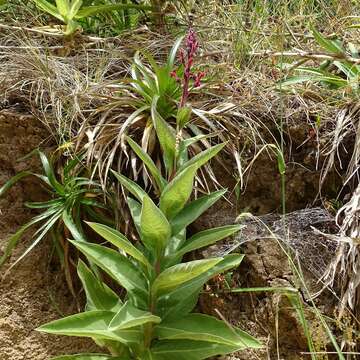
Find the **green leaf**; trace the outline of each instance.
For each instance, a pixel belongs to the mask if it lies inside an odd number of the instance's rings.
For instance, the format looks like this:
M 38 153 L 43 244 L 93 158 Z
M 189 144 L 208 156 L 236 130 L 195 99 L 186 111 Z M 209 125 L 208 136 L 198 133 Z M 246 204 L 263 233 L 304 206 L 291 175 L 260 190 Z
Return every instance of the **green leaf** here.
M 40 160 L 41 160 L 43 168 L 47 178 L 48 178 L 49 182 L 54 189 L 58 194 L 63 195 L 65 194 L 65 190 L 63 186 L 57 181 L 52 167 L 48 159 L 44 153 L 40 151 L 39 152 Z
M 83 234 L 81 229 L 76 225 L 71 214 L 71 209 L 66 208 L 62 213 L 62 219 L 65 225 L 70 232 L 73 237 L 76 241 L 86 241 L 84 234 Z
M 171 173 L 174 165 L 176 144 L 176 138 L 173 130 L 157 111 L 157 105 L 159 98 L 157 94 L 153 99 L 151 107 L 151 113 L 152 119 L 154 126 L 162 151 L 163 151 L 164 161 L 168 174 Z
M 109 330 L 109 325 L 115 313 L 108 311 L 89 311 L 69 316 L 62 319 L 53 321 L 39 327 L 35 330 L 42 332 L 59 335 L 86 337 L 113 340 L 118 341 L 125 344 L 140 341 L 140 331 L 133 329 L 122 330 L 114 332 Z
M 281 85 L 279 86 L 286 87 L 292 85 L 293 85 L 310 81 L 313 81 L 314 77 L 309 75 L 300 75 L 298 76 L 292 76 L 287 78 L 279 83 Z
M 163 293 L 167 293 L 176 288 L 182 284 L 206 272 L 212 268 L 217 264 L 223 260 L 222 258 L 213 258 L 211 259 L 197 260 L 189 262 L 178 264 L 171 267 L 163 271 L 155 280 L 152 288 L 154 293 L 162 294 Z
M 208 359 L 213 357 L 217 355 L 224 355 L 235 352 L 243 348 L 238 349 L 237 347 L 233 346 L 218 344 L 213 344 L 208 342 L 188 340 L 179 340 L 175 341 L 167 340 L 157 342 L 151 349 L 151 352 L 154 356 L 154 360 L 197 360 Z
M 179 258 L 181 257 L 175 257 L 173 256 L 184 243 L 186 240 L 186 229 L 183 229 L 183 231 L 181 231 L 175 235 L 173 235 L 168 243 L 164 254 L 167 259 L 163 264 L 164 268 L 174 265 L 181 262 Z
M 104 283 L 98 279 L 82 260 L 79 260 L 77 270 L 78 275 L 81 281 L 86 294 L 87 304 L 87 310 L 103 310 L 117 312 L 122 305 L 121 301 L 117 294 Z
M 143 300 L 147 297 L 147 290 L 148 286 L 145 278 L 141 271 L 126 257 L 116 251 L 97 244 L 86 243 L 82 242 L 70 241 L 77 248 L 92 262 L 102 269 L 122 286 L 131 293 L 139 294 Z
M 77 22 L 73 20 L 68 20 L 66 25 L 66 29 L 65 30 L 64 35 L 70 35 L 77 31 L 77 30 L 81 28 L 81 25 Z
M 69 0 L 55 0 L 56 6 L 58 11 L 63 18 L 67 20 L 68 19 L 68 15 L 70 8 Z
M 282 175 L 284 175 L 286 171 L 286 166 L 284 157 L 282 151 L 279 149 L 277 149 L 277 158 L 279 174 Z
M 96 223 L 87 222 L 88 225 L 97 233 L 112 244 L 131 256 L 135 259 L 142 263 L 149 268 L 150 264 L 144 255 L 122 234 L 118 231 L 108 226 L 102 224 Z
M 174 218 L 184 207 L 186 203 L 189 199 L 193 190 L 193 186 L 194 180 L 196 174 L 197 166 L 193 165 L 186 168 L 175 176 L 173 180 L 165 187 L 161 195 L 160 200 L 160 208 L 168 219 Z
M 203 151 L 198 154 L 192 158 L 181 167 L 178 171 L 180 171 L 184 169 L 193 165 L 196 165 L 197 169 L 198 169 L 205 164 L 221 150 L 223 149 L 226 144 L 227 143 L 221 143 L 223 144 L 218 144 Z
M 65 22 L 65 20 L 58 11 L 56 7 L 47 1 L 45 0 L 33 0 L 39 8 L 40 8 L 44 11 L 55 17 L 63 22 Z
M 260 348 L 261 344 L 253 337 L 237 328 L 233 328 L 224 322 L 219 320 L 214 317 L 202 314 L 190 314 L 174 321 L 170 322 L 163 322 L 155 327 L 155 335 L 161 340 L 175 340 L 182 339 L 204 341 L 225 345 L 233 346 L 239 349 L 252 348 Z
M 209 208 L 221 198 L 225 194 L 227 190 L 225 188 L 224 190 L 220 190 L 204 196 L 200 198 L 189 203 L 171 220 L 172 234 L 175 235 L 192 223 Z
M 323 35 L 314 28 L 312 26 L 311 30 L 313 35 L 315 39 L 321 47 L 327 51 L 331 52 L 329 53 L 341 54 L 345 53 L 345 50 L 338 41 L 326 39 Z
M 182 37 L 177 38 L 169 54 L 167 64 L 167 68 L 172 70 L 174 67 L 178 50 L 184 38 L 184 36 L 180 36 Z
M 181 129 L 189 122 L 191 115 L 192 110 L 191 107 L 183 107 L 179 109 L 177 114 L 176 119 L 177 126 Z
M 148 196 L 143 198 L 143 203 L 140 220 L 141 238 L 145 246 L 151 249 L 156 251 L 159 255 L 165 247 L 171 235 L 171 228 L 169 223 L 163 213 L 153 202 Z
M 193 310 L 197 302 L 198 296 L 202 288 L 206 282 L 215 276 L 228 270 L 238 267 L 245 255 L 234 254 L 226 256 L 217 264 L 204 273 L 181 285 L 170 293 L 159 298 L 157 305 L 158 312 L 162 319 L 176 319 L 185 315 Z
M 164 187 L 165 187 L 167 182 L 166 181 L 162 176 L 158 168 L 157 168 L 155 164 L 148 154 L 134 141 L 130 138 L 126 137 L 128 143 L 131 147 L 133 150 L 142 161 L 145 165 L 153 177 L 160 191 L 162 191 Z
M 135 226 L 139 235 L 141 234 L 141 229 L 140 225 L 141 219 L 141 211 L 142 207 L 140 203 L 137 201 L 129 197 L 127 197 L 127 202 L 130 212 L 132 218 Z
M 73 19 L 76 15 L 80 9 L 83 3 L 83 1 L 81 0 L 73 0 L 70 8 L 68 14 L 68 19 Z
M 134 195 L 141 203 L 143 200 L 144 196 L 147 196 L 146 192 L 138 185 L 133 181 L 122 175 L 112 170 L 111 170 L 114 175 L 124 188 Z
M 91 16 L 96 14 L 103 13 L 111 11 L 120 10 L 134 9 L 135 10 L 149 10 L 153 9 L 149 6 L 140 5 L 132 4 L 109 4 L 107 5 L 97 5 L 85 7 L 78 11 L 75 17 L 75 18 L 79 19 Z
M 27 248 L 22 254 L 11 266 L 8 270 L 12 268 L 17 264 L 37 246 L 37 245 L 50 231 L 53 227 L 59 220 L 61 217 L 62 210 L 57 208 L 51 208 L 44 212 L 46 213 L 40 215 L 44 215 L 44 217 L 48 217 L 47 221 L 34 233 L 33 237 L 35 238 Z M 18 232 L 12 236 L 9 242 L 8 247 L 10 244 L 10 252 L 16 244 L 23 232 L 21 227 Z M 8 252 L 8 248 L 6 248 L 4 256 Z M 29 223 L 24 226 L 26 227 Z M 1 259 L 0 262 L 1 265 Z
M 109 325 L 109 330 L 115 331 L 122 330 L 135 327 L 149 323 L 160 323 L 162 319 L 158 317 L 147 311 L 140 310 L 126 302 L 119 310 L 112 320 Z
M 212 244 L 229 236 L 230 236 L 239 231 L 245 226 L 243 225 L 228 225 L 225 226 L 209 229 L 199 232 L 186 241 L 185 245 L 181 248 L 175 256 L 181 256 L 189 252 Z

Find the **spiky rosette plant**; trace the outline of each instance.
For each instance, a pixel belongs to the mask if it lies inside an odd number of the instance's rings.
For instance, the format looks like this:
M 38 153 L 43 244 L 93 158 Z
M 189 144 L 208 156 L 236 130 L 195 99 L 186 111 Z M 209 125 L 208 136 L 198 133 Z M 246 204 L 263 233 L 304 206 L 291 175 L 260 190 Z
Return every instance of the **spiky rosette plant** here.
M 135 54 L 134 61 L 131 67 L 131 77 L 112 85 L 114 92 L 111 102 L 101 110 L 106 111 L 118 111 L 115 121 L 114 116 L 107 116 L 103 126 L 95 126 L 93 130 L 88 130 L 89 143 L 87 149 L 87 157 L 97 170 L 102 183 L 106 183 L 110 169 L 115 169 L 121 173 L 125 172 L 134 180 L 142 181 L 146 187 L 149 183 L 149 178 L 141 162 L 137 160 L 133 151 L 126 146 L 125 135 L 131 136 L 154 161 L 157 165 L 162 164 L 164 159 L 159 149 L 160 142 L 157 135 L 157 129 L 159 122 L 166 122 L 167 141 L 175 152 L 174 139 L 176 134 L 181 133 L 181 137 L 187 139 L 198 136 L 199 143 L 192 141 L 189 145 L 189 154 L 194 155 L 211 146 L 209 138 L 215 137 L 222 142 L 226 141 L 229 137 L 224 130 L 224 120 L 217 111 L 213 113 L 203 110 L 203 100 L 196 100 L 195 92 L 200 90 L 205 75 L 204 71 L 198 71 L 196 63 L 196 56 L 199 49 L 199 44 L 194 30 L 190 29 L 187 35 L 177 39 L 169 54 L 166 62 L 160 66 L 148 52 L 139 51 Z M 200 188 L 209 189 L 208 183 L 210 179 L 216 183 L 216 177 L 210 164 L 206 164 L 198 175 Z
M 168 157 L 167 167 L 171 165 L 171 177 L 167 181 L 161 174 L 153 161 L 134 141 L 128 138 L 128 143 L 143 161 L 158 187 L 160 195 L 158 204 L 154 202 L 140 186 L 123 175 L 114 172 L 115 176 L 129 193 L 128 204 L 133 221 L 138 233 L 138 241 L 135 245 L 119 232 L 107 226 L 97 223 L 88 223 L 92 229 L 116 248 L 74 240 L 74 244 L 91 264 L 95 264 L 128 292 L 123 299 L 96 276 L 83 261 L 79 261 L 78 272 L 83 284 L 87 298 L 87 304 L 84 312 L 57 320 L 40 327 L 39 331 L 61 335 L 91 337 L 99 345 L 108 349 L 111 355 L 93 354 L 82 354 L 57 357 L 53 360 L 127 360 L 131 359 L 176 360 L 198 360 L 250 348 L 258 348 L 262 345 L 248 334 L 214 317 L 192 312 L 196 306 L 200 292 L 207 281 L 218 274 L 238 266 L 243 258 L 241 254 L 183 262 L 183 255 L 214 243 L 240 230 L 240 225 L 228 225 L 199 232 L 192 236 L 187 236 L 186 228 L 223 195 L 225 190 L 217 191 L 190 202 L 196 171 L 221 150 L 223 143 L 204 151 L 189 160 L 185 156 L 189 142 L 179 141 L 178 147 L 182 149 L 182 156 L 175 156 L 180 153 L 174 150 L 172 158 L 165 146 L 164 129 L 157 126 L 157 133 L 163 145 L 164 155 Z

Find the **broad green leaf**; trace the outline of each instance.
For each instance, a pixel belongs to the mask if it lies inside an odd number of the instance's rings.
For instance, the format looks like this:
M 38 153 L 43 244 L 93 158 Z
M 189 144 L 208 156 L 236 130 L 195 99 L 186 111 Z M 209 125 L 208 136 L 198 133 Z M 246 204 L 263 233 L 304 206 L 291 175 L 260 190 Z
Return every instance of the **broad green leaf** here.
M 223 260 L 222 258 L 213 258 L 211 259 L 196 260 L 194 261 L 188 262 L 175 265 L 163 271 L 155 280 L 152 288 L 154 293 L 160 294 L 167 293 L 184 283 L 195 278 L 200 275 L 206 272 L 212 268 L 217 264 Z
M 180 36 L 175 42 L 170 52 L 168 57 L 167 66 L 169 69 L 173 69 L 175 62 L 178 50 L 184 38 L 184 36 Z
M 213 132 L 215 133 L 197 135 L 193 137 L 184 139 L 185 140 L 180 140 L 179 145 L 177 151 L 177 164 L 178 168 L 182 168 L 188 160 L 189 156 L 188 155 L 188 148 L 193 144 L 199 141 L 207 139 L 218 135 L 218 133 Z
M 141 229 L 140 225 L 141 219 L 141 213 L 142 205 L 137 201 L 129 197 L 127 197 L 127 202 L 130 212 L 132 218 L 135 226 L 139 235 L 141 235 Z
M 56 7 L 47 1 L 45 0 L 33 0 L 39 8 L 40 8 L 44 11 L 55 17 L 63 22 L 65 22 L 65 20 L 58 11 Z
M 89 6 L 85 7 L 78 11 L 75 17 L 75 18 L 79 19 L 91 16 L 96 14 L 103 13 L 111 11 L 120 10 L 126 10 L 130 9 L 141 10 L 149 10 L 153 9 L 149 6 L 133 4 L 110 4 L 106 5 L 99 5 Z
M 236 346 L 232 346 L 219 344 L 213 344 L 208 342 L 188 340 L 180 340 L 174 341 L 168 340 L 164 340 L 156 343 L 151 349 L 153 355 L 154 360 L 199 360 L 208 359 L 213 357 L 217 355 L 224 355 L 238 351 L 244 349 L 242 348 L 238 349 Z
M 171 220 L 172 234 L 175 235 L 182 230 L 192 223 L 209 208 L 221 198 L 225 194 L 227 190 L 226 189 L 220 190 L 204 196 L 187 204 L 175 217 Z
M 176 255 L 181 256 L 191 251 L 205 247 L 234 234 L 242 229 L 245 225 L 229 225 L 225 226 L 209 229 L 202 231 L 194 235 L 186 241 L 185 245 L 181 248 Z
M 68 20 L 68 16 L 70 8 L 69 0 L 55 0 L 56 5 L 57 9 L 60 14 L 64 19 Z
M 215 276 L 228 270 L 238 267 L 245 255 L 233 254 L 226 256 L 217 264 L 204 273 L 185 283 L 169 293 L 160 297 L 157 303 L 157 307 L 159 314 L 163 319 L 174 320 L 187 314 L 193 310 L 197 302 L 198 296 L 202 288 L 206 282 Z
M 183 107 L 179 109 L 176 117 L 176 121 L 179 129 L 181 129 L 189 122 L 191 115 L 192 111 L 191 107 Z
M 163 189 L 166 185 L 166 181 L 162 176 L 159 170 L 153 161 L 147 153 L 134 141 L 130 138 L 126 137 L 128 143 L 131 147 L 133 150 L 142 161 L 145 165 L 153 177 L 160 191 L 164 190 Z
M 193 165 L 196 165 L 197 169 L 204 165 L 222 149 L 223 149 L 226 144 L 227 143 L 221 143 L 223 144 L 218 144 L 201 152 L 192 158 L 181 167 L 178 171 L 180 171 L 184 169 Z
M 173 180 L 165 187 L 161 195 L 160 200 L 160 208 L 168 219 L 174 218 L 184 207 L 186 203 L 189 199 L 193 190 L 193 184 L 197 169 L 196 165 L 187 167 L 175 176 Z
M 202 314 L 190 314 L 174 321 L 170 322 L 163 322 L 155 327 L 155 335 L 161 340 L 175 340 L 182 339 L 204 341 L 237 347 L 238 349 L 243 348 L 258 348 L 262 346 L 257 340 L 248 334 L 236 328 L 233 328 L 224 322 L 219 320 L 214 317 Z
M 164 254 L 168 259 L 170 261 L 165 261 L 163 264 L 165 268 L 176 264 L 182 262 L 178 260 L 180 259 L 178 258 L 182 256 L 174 257 L 174 254 L 178 251 L 180 247 L 182 247 L 186 240 L 186 229 L 182 229 L 184 230 L 179 232 L 175 235 L 173 235 L 168 243 Z
M 116 251 L 100 245 L 81 242 L 71 241 L 71 243 L 81 251 L 88 259 L 106 272 L 110 276 L 131 293 L 136 293 L 141 294 L 142 298 L 146 298 L 148 285 L 146 280 L 140 269 L 135 266 L 129 259 Z
M 112 244 L 131 256 L 135 259 L 144 264 L 144 265 L 149 267 L 150 265 L 148 261 L 144 255 L 122 234 L 118 231 L 108 226 L 102 224 L 96 223 L 87 222 L 88 225 L 97 233 Z
M 282 152 L 280 149 L 277 149 L 277 158 L 279 174 L 282 175 L 284 175 L 286 171 L 286 165 L 283 153 Z
M 39 327 L 35 330 L 42 332 L 59 335 L 72 336 L 87 337 L 119 341 L 122 343 L 127 343 L 138 342 L 140 338 L 140 331 L 134 329 L 130 329 L 117 331 L 109 331 L 109 324 L 116 313 L 109 311 L 89 311 L 69 316 L 62 319 L 53 321 Z
M 118 295 L 104 283 L 98 279 L 82 260 L 79 261 L 77 268 L 77 272 L 79 277 L 81 281 L 86 294 L 87 304 L 87 310 L 103 310 L 117 312 L 122 305 L 122 303 Z
M 135 327 L 149 323 L 160 323 L 162 319 L 158 317 L 147 311 L 140 310 L 126 302 L 119 310 L 112 320 L 109 325 L 109 330 L 116 331 Z
M 111 170 L 114 175 L 124 188 L 127 190 L 136 197 L 136 199 L 142 202 L 144 196 L 147 196 L 146 192 L 138 185 L 133 181 L 122 175 L 112 170 Z
M 165 166 L 169 175 L 171 173 L 174 165 L 176 144 L 176 138 L 173 130 L 162 117 L 157 110 L 157 105 L 159 98 L 158 94 L 157 96 L 154 96 L 151 107 L 151 114 L 155 130 L 157 134 L 158 139 L 163 152 Z
M 156 251 L 159 255 L 165 247 L 171 235 L 171 228 L 169 223 L 163 213 L 153 202 L 148 196 L 143 198 L 143 204 L 140 218 L 141 238 L 145 246 Z

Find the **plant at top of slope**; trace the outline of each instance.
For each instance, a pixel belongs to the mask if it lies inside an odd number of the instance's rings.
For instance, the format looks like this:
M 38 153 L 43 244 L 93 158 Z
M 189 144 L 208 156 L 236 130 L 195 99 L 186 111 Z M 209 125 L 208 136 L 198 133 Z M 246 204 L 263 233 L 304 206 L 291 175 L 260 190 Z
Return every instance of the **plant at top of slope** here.
M 326 85 L 332 89 L 339 89 L 343 90 L 347 93 L 355 95 L 359 94 L 360 76 L 360 62 L 359 49 L 353 43 L 349 43 L 346 49 L 342 42 L 337 39 L 329 39 L 325 37 L 319 32 L 312 27 L 312 33 L 316 42 L 322 49 L 324 53 L 312 55 L 316 58 L 317 55 L 321 59 L 326 58 L 318 67 L 310 66 L 299 66 L 313 58 L 311 54 L 309 56 L 305 55 L 304 60 L 295 64 L 294 70 L 301 73 L 300 75 L 287 77 L 285 80 L 281 81 L 281 87 L 286 89 L 288 87 L 299 83 L 310 82 L 320 83 Z M 294 66 L 290 64 L 289 67 L 293 68 Z
M 78 21 L 97 14 L 102 14 L 116 10 L 127 10 L 131 9 L 144 10 L 150 10 L 152 7 L 129 3 L 122 3 L 114 4 L 114 3 L 95 5 L 91 5 L 83 6 L 84 0 L 55 0 L 55 4 L 46 0 L 32 0 L 39 8 L 62 22 L 65 26 L 64 35 L 72 35 L 81 27 Z
M 75 240 L 83 242 L 86 241 L 81 225 L 81 221 L 85 213 L 91 218 L 97 221 L 107 221 L 103 213 L 98 210 L 107 208 L 102 201 L 104 194 L 99 184 L 82 175 L 81 159 L 75 158 L 67 161 L 61 172 L 61 179 L 57 178 L 52 164 L 43 152 L 38 151 L 44 172 L 43 174 L 38 174 L 28 171 L 20 172 L 3 185 L 0 189 L 0 196 L 3 196 L 16 182 L 25 177 L 30 176 L 36 176 L 45 187 L 49 194 L 49 201 L 33 202 L 26 203 L 26 207 L 41 211 L 38 215 L 34 216 L 30 221 L 20 227 L 9 239 L 3 254 L 0 259 L 0 267 L 10 255 L 25 232 L 34 226 L 40 225 L 34 234 L 32 242 L 25 252 L 16 260 L 13 266 L 23 259 L 47 234 L 51 233 L 55 242 L 55 246 L 62 264 L 66 271 L 67 261 L 66 255 L 68 244 L 66 240 L 70 233 Z
M 184 39 L 181 37 L 177 39 L 169 54 L 165 64 L 159 66 L 151 55 L 145 52 L 136 52 L 131 69 L 131 78 L 125 78 L 119 83 L 113 84 L 114 95 L 113 100 L 103 110 L 121 109 L 121 113 L 117 117 L 116 124 L 113 117 L 108 115 L 107 126 L 95 127 L 89 137 L 89 159 L 95 159 L 96 154 L 110 153 L 108 156 L 96 160 L 100 178 L 105 183 L 109 169 L 113 167 L 115 160 L 117 165 L 117 172 L 124 172 L 127 167 L 134 181 L 142 180 L 146 187 L 149 182 L 149 177 L 142 163 L 138 161 L 132 149 L 127 146 L 125 139 L 126 134 L 132 137 L 154 161 L 157 167 L 164 168 L 163 159 L 167 164 L 167 179 L 171 178 L 173 169 L 168 162 L 168 157 L 163 157 L 159 150 L 160 143 L 157 133 L 156 127 L 165 122 L 168 141 L 172 142 L 175 134 L 180 134 L 182 138 L 189 139 L 198 136 L 199 142 L 192 141 L 189 145 L 189 151 L 191 155 L 195 155 L 203 149 L 211 147 L 209 137 L 218 137 L 222 142 L 227 139 L 221 133 L 227 120 L 222 119 L 218 120 L 209 117 L 219 115 L 222 111 L 210 113 L 189 104 L 189 96 L 200 84 L 205 74 L 194 70 L 195 57 L 198 45 L 194 31 L 190 30 L 185 40 L 185 47 L 178 52 Z M 208 188 L 206 182 L 210 179 L 216 183 L 216 179 L 210 165 L 206 164 L 201 173 L 199 187 Z
M 183 256 L 192 251 L 212 244 L 239 231 L 242 225 L 231 225 L 205 230 L 188 237 L 185 229 L 225 193 L 223 189 L 189 202 L 193 189 L 195 175 L 198 169 L 219 152 L 223 144 L 211 148 L 182 163 L 174 172 L 170 182 L 164 179 L 155 164 L 136 142 L 128 139 L 130 145 L 144 163 L 160 189 L 160 199 L 157 205 L 140 186 L 121 174 L 114 172 L 115 176 L 131 195 L 128 200 L 131 215 L 138 233 L 138 242 L 134 245 L 124 235 L 108 226 L 97 223 L 89 223 L 91 228 L 119 250 L 117 251 L 101 245 L 82 242 L 72 242 L 89 260 L 105 272 L 128 292 L 123 302 L 117 294 L 97 278 L 83 261 L 79 261 L 78 272 L 84 287 L 87 298 L 87 304 L 84 312 L 42 325 L 38 330 L 49 333 L 61 335 L 91 337 L 99 345 L 107 348 L 112 355 L 90 354 L 80 354 L 55 357 L 54 360 L 108 360 L 112 359 L 125 360 L 132 359 L 151 360 L 200 360 L 249 348 L 258 348 L 262 346 L 255 338 L 225 322 L 204 314 L 192 313 L 204 284 L 215 276 L 239 265 L 244 255 L 233 254 L 222 257 L 183 262 Z M 157 127 L 159 137 L 161 132 Z

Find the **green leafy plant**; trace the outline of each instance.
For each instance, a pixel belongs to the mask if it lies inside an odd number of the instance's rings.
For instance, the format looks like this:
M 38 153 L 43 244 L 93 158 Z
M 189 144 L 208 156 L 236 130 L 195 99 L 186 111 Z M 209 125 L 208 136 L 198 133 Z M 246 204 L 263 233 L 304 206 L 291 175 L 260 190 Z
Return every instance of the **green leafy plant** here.
M 46 235 L 51 233 L 55 241 L 55 245 L 61 261 L 64 262 L 64 249 L 67 245 L 64 236 L 67 237 L 70 231 L 73 238 L 77 241 L 86 241 L 81 224 L 81 219 L 86 213 L 93 219 L 97 221 L 104 221 L 108 220 L 97 210 L 107 207 L 98 198 L 102 198 L 104 194 L 99 184 L 86 177 L 79 176 L 79 169 L 75 168 L 79 165 L 80 160 L 76 158 L 69 160 L 62 169 L 62 176 L 61 181 L 57 179 L 53 166 L 47 157 L 43 152 L 38 151 L 44 172 L 44 174 L 36 174 L 29 171 L 20 172 L 12 178 L 0 188 L 0 196 L 3 196 L 16 182 L 25 177 L 30 176 L 35 176 L 45 185 L 45 189 L 49 192 L 50 200 L 39 202 L 30 202 L 25 204 L 28 208 L 40 210 L 41 212 L 19 228 L 9 239 L 3 254 L 0 259 L 0 267 L 10 255 L 25 232 L 34 226 L 42 224 L 34 233 L 32 243 L 27 249 L 16 261 L 13 266 L 24 258 Z
M 305 61 L 299 62 L 303 64 L 306 60 L 318 58 L 321 59 L 327 58 L 318 67 L 308 66 L 296 66 L 294 70 L 301 73 L 301 75 L 287 77 L 281 84 L 282 87 L 288 87 L 298 83 L 311 82 L 321 83 L 335 89 L 343 89 L 349 93 L 358 94 L 359 90 L 360 70 L 359 57 L 359 51 L 354 44 L 349 43 L 347 50 L 340 40 L 334 39 L 329 39 L 325 37 L 313 27 L 312 33 L 316 42 L 322 49 L 325 53 L 305 55 Z
M 208 149 L 189 160 L 183 161 L 181 166 L 173 170 L 171 180 L 166 181 L 148 155 L 133 141 L 128 139 L 129 144 L 142 160 L 153 177 L 160 191 L 159 204 L 155 203 L 139 185 L 119 173 L 114 172 L 115 177 L 132 196 L 128 198 L 128 204 L 133 221 L 138 233 L 138 242 L 134 245 L 124 235 L 110 227 L 97 223 L 89 223 L 90 227 L 116 248 L 116 251 L 103 245 L 74 241 L 73 243 L 86 258 L 105 272 L 127 291 L 124 301 L 112 290 L 95 276 L 82 260 L 78 265 L 78 271 L 88 299 L 85 312 L 54 321 L 40 327 L 39 331 L 62 335 L 92 337 L 98 345 L 108 348 L 112 355 L 82 354 L 56 357 L 55 360 L 126 359 L 143 359 L 163 360 L 171 358 L 175 360 L 198 360 L 250 348 L 258 348 L 262 346 L 255 338 L 225 322 L 204 314 L 192 313 L 204 284 L 213 277 L 239 265 L 244 255 L 234 254 L 221 257 L 183 262 L 184 255 L 190 252 L 212 244 L 239 231 L 242 225 L 230 225 L 202 231 L 191 236 L 187 236 L 186 227 L 224 195 L 224 190 L 214 192 L 189 202 L 193 189 L 195 175 L 198 169 L 219 152 L 223 144 Z M 157 126 L 158 137 L 162 137 L 162 130 Z M 165 149 L 165 141 L 159 141 Z
M 113 4 L 115 3 L 83 6 L 83 0 L 55 0 L 55 5 L 46 0 L 33 0 L 39 8 L 56 18 L 66 25 L 64 33 L 66 35 L 72 35 L 76 30 L 80 28 L 79 20 L 98 14 L 109 12 L 116 10 L 126 10 L 130 9 L 145 10 L 150 10 L 151 7 L 142 5 L 127 3 Z

